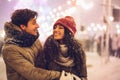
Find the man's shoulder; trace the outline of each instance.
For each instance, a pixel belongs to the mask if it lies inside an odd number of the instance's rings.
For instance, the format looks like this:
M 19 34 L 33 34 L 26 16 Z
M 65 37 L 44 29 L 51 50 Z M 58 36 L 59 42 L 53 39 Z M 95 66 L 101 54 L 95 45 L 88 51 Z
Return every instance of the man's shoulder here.
M 34 45 L 38 46 L 42 46 L 40 39 L 37 39 L 34 44 Z
M 3 50 L 7 50 L 5 49 L 9 50 L 10 48 L 10 50 L 15 49 L 16 46 L 17 48 L 17 45 L 11 44 L 4 44 L 2 48 Z

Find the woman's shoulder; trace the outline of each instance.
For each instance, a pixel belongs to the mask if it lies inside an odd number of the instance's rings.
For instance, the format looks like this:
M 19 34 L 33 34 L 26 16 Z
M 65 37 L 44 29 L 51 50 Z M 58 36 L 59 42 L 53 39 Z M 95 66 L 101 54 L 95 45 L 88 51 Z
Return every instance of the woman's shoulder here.
M 74 39 L 74 40 L 76 43 L 77 44 L 81 46 L 82 46 L 82 44 L 81 40 L 78 39 Z
M 49 35 L 51 36 L 48 36 L 46 40 L 52 40 L 53 39 L 53 35 Z
M 45 42 L 45 43 L 49 43 L 53 41 L 54 39 L 53 40 L 53 35 L 49 35 L 51 36 L 48 36 Z

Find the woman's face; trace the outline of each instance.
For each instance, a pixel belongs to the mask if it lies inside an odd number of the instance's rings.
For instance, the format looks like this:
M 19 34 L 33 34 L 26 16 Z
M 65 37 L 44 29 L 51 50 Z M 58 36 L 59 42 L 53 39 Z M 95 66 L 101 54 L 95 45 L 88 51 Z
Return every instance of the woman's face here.
M 53 35 L 55 40 L 62 40 L 63 39 L 65 30 L 63 26 L 58 24 L 59 25 L 54 26 L 53 33 Z

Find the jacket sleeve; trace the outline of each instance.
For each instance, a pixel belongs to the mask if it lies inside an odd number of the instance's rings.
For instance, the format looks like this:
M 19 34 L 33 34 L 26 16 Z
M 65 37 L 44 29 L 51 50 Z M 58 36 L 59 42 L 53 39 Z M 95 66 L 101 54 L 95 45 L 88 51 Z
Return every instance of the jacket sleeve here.
M 84 80 L 85 77 L 85 80 L 87 80 L 87 71 L 86 60 L 86 56 L 84 51 L 82 47 L 80 49 L 82 57 L 81 55 L 82 59 L 83 63 L 82 61 L 83 66 L 82 64 L 82 68 L 81 71 L 82 69 L 81 73 L 82 71 L 83 80 Z
M 86 59 L 86 55 L 84 49 L 83 50 L 82 45 L 78 40 L 77 42 L 78 46 L 76 52 L 77 50 L 76 55 L 77 53 L 76 58 L 78 61 L 76 63 L 79 65 L 77 67 L 79 71 L 79 77 L 84 78 L 88 79 L 87 78 L 87 72 Z
M 43 51 L 40 51 L 37 56 L 35 61 L 35 65 L 36 67 L 40 67 L 46 69 L 46 64 L 45 55 Z
M 40 68 L 35 67 L 34 64 L 33 64 L 26 59 L 21 55 L 20 54 L 17 50 L 16 52 L 12 47 L 12 51 L 11 48 L 6 48 L 8 49 L 3 50 L 3 57 L 6 64 L 17 72 L 21 75 L 25 77 L 26 79 L 31 80 L 50 80 L 55 79 L 60 77 L 60 72 L 55 71 L 51 71 Z

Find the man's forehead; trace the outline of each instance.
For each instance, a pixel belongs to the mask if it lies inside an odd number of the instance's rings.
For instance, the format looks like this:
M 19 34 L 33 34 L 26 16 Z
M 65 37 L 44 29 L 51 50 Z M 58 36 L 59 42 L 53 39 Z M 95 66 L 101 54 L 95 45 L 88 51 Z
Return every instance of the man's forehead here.
M 31 19 L 31 21 L 35 21 L 37 19 L 36 15 L 35 17 Z

